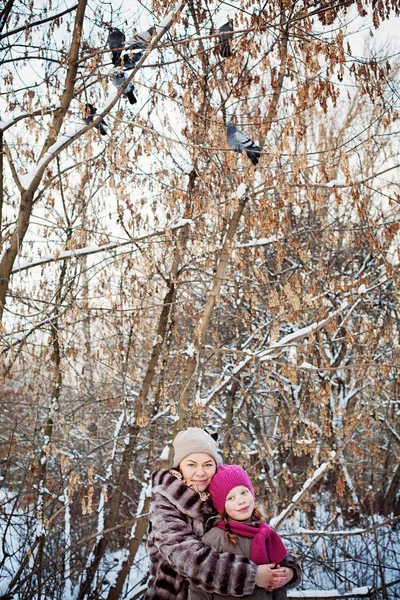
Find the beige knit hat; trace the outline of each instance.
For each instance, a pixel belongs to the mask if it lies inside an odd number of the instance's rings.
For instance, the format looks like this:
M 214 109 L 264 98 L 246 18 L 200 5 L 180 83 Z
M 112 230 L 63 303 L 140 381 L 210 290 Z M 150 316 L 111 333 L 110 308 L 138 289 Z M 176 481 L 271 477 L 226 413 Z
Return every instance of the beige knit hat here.
M 218 453 L 218 449 L 216 441 L 206 432 L 202 429 L 194 427 L 190 427 L 185 430 L 178 433 L 173 442 L 174 452 L 174 457 L 173 466 L 177 468 L 183 459 L 193 453 L 205 453 L 211 456 L 217 464 L 221 463 L 221 459 Z

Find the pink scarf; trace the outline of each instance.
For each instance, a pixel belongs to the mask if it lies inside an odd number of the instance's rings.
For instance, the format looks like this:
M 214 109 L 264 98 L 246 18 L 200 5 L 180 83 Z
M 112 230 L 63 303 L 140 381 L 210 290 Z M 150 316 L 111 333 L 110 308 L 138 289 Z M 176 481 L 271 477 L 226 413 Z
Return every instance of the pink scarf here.
M 276 531 L 271 528 L 266 522 L 262 522 L 259 526 L 236 521 L 219 521 L 216 526 L 221 529 L 241 536 L 253 538 L 251 549 L 250 559 L 257 565 L 275 563 L 279 563 L 287 556 L 287 550 L 281 538 Z

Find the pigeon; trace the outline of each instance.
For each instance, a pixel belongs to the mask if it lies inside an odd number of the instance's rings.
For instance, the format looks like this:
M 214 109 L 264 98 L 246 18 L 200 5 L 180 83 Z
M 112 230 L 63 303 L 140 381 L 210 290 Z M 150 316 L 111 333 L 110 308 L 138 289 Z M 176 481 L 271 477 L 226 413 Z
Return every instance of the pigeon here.
M 84 107 L 83 114 L 83 121 L 88 124 L 92 123 L 97 112 L 97 109 L 90 103 L 86 103 Z M 97 124 L 93 127 L 99 130 L 101 135 L 107 135 L 107 132 L 105 128 L 108 124 L 102 119 L 99 124 Z
M 141 49 L 146 48 L 150 42 L 152 37 L 156 31 L 156 28 L 153 26 L 147 30 L 139 33 L 135 33 L 132 38 L 128 40 L 127 45 L 128 50 Z
M 143 56 L 143 52 L 138 52 L 134 53 L 133 52 L 122 55 L 122 58 L 124 69 L 127 70 L 133 69 L 142 57 Z
M 122 50 L 125 46 L 125 37 L 124 33 L 117 28 L 114 28 L 110 33 L 108 37 L 108 46 L 111 51 L 112 49 L 112 62 L 114 66 L 119 66 L 122 52 Z
M 233 23 L 232 19 L 228 19 L 228 22 L 221 26 L 217 31 L 222 34 L 219 37 L 220 45 L 219 52 L 222 57 L 227 58 L 231 56 L 231 51 L 230 40 L 233 39 Z
M 260 148 L 244 133 L 236 129 L 235 125 L 231 121 L 227 125 L 227 137 L 228 145 L 237 152 L 240 153 L 244 150 L 254 166 L 258 165 L 258 160 L 260 156 Z
M 124 72 L 120 69 L 114 69 L 111 75 L 111 81 L 116 88 L 119 89 L 122 87 L 126 88 L 122 94 L 127 97 L 130 103 L 130 104 L 134 104 L 138 101 L 135 96 L 135 90 L 134 86 L 132 82 L 126 83 L 126 76 Z

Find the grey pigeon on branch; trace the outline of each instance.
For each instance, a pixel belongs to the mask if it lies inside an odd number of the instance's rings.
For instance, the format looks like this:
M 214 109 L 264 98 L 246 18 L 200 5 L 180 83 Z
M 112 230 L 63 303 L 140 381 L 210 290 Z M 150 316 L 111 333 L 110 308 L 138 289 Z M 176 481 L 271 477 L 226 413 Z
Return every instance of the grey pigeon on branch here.
M 135 53 L 131 52 L 123 55 L 122 58 L 124 69 L 127 70 L 133 69 L 142 57 L 143 56 L 143 52 L 137 52 Z
M 125 46 L 125 37 L 124 33 L 117 28 L 114 28 L 110 33 L 108 37 L 108 46 L 111 51 L 112 49 L 112 62 L 115 66 L 119 66 L 122 52 Z
M 141 49 L 146 48 L 150 42 L 152 37 L 156 31 L 156 28 L 153 26 L 148 29 L 148 30 L 134 34 L 132 38 L 127 41 L 127 50 Z
M 83 114 L 83 121 L 88 124 L 92 123 L 97 112 L 97 109 L 90 103 L 86 103 L 84 107 Z M 102 119 L 99 124 L 97 124 L 93 127 L 99 130 L 101 135 L 107 135 L 107 132 L 105 128 L 108 124 Z
M 126 83 L 126 76 L 123 70 L 118 69 L 114 69 L 111 75 L 111 81 L 116 88 L 119 89 L 123 86 L 125 89 L 123 95 L 127 97 L 130 103 L 130 104 L 134 104 L 138 101 L 135 96 L 135 90 L 134 86 L 132 82 Z
M 244 150 L 254 166 L 258 165 L 258 160 L 260 156 L 260 148 L 244 133 L 238 130 L 232 122 L 228 122 L 227 127 L 227 139 L 229 147 L 236 151 L 236 152 L 240 153 Z
M 221 34 L 219 37 L 220 45 L 219 52 L 222 57 L 227 58 L 231 56 L 231 51 L 230 40 L 233 39 L 233 21 L 230 19 L 228 19 L 228 22 L 221 26 L 217 31 Z

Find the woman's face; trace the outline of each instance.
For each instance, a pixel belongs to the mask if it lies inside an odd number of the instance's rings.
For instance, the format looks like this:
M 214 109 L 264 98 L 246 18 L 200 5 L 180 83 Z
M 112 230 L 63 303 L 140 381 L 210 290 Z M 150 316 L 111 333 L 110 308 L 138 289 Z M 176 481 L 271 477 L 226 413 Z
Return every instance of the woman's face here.
M 182 460 L 179 467 L 183 477 L 186 483 L 194 483 L 199 491 L 202 492 L 207 489 L 216 470 L 216 464 L 213 458 L 211 458 L 207 453 L 193 453 Z

